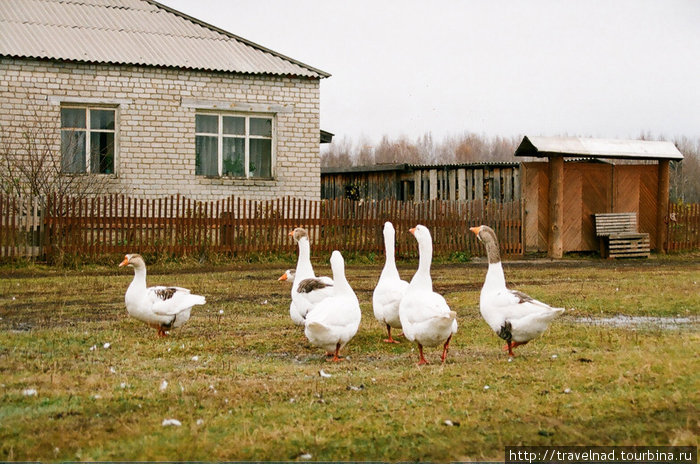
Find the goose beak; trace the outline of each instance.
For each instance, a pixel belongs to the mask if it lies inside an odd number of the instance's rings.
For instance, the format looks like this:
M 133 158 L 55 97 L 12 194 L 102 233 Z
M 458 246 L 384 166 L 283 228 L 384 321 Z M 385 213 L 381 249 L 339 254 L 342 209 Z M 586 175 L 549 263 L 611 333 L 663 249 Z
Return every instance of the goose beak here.
M 294 235 L 294 231 L 293 230 L 289 232 L 288 235 L 288 236 L 292 237 Z
M 121 267 L 125 266 L 129 264 L 129 260 L 128 257 L 125 257 L 123 261 L 119 264 L 119 267 Z
M 288 278 L 288 276 L 286 272 L 283 275 L 278 278 L 278 281 L 286 281 Z
M 416 231 L 416 230 L 415 226 L 414 228 L 409 229 L 409 232 L 413 234 L 414 236 Z
M 481 226 L 471 227 L 470 229 L 474 234 L 478 236 L 479 233 L 481 229 Z

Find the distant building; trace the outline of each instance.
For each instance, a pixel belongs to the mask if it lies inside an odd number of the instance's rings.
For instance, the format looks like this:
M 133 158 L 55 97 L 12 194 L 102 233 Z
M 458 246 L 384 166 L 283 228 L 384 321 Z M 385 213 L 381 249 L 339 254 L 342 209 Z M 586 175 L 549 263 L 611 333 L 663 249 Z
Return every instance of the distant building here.
M 597 139 L 569 137 L 525 137 L 514 154 L 526 160 L 521 163 L 482 163 L 431 165 L 392 164 L 343 168 L 322 168 L 322 198 L 346 198 L 370 200 L 395 199 L 401 201 L 443 200 L 499 202 L 522 201 L 522 234 L 526 251 L 548 252 L 553 258 L 568 252 L 599 250 L 599 241 L 595 234 L 593 214 L 602 213 L 636 213 L 638 232 L 649 233 L 651 248 L 661 251 L 665 240 L 669 195 L 669 162 L 682 160 L 683 156 L 671 142 Z
M 416 201 L 434 199 L 468 201 L 478 199 L 506 202 L 520 199 L 520 164 L 516 162 L 496 162 L 492 163 L 473 163 L 434 165 L 388 164 L 343 168 L 333 168 L 325 167 L 321 169 L 321 198 L 385 199 L 392 198 L 402 201 Z
M 233 194 L 262 199 L 290 195 L 312 199 L 320 197 L 320 162 L 319 133 L 326 140 L 333 135 L 319 131 L 320 94 L 319 82 L 329 74 L 150 0 L 83 0 L 76 2 L 53 0 L 10 0 L 0 4 L 0 123 L 3 139 L 16 149 L 23 144 L 27 126 L 40 127 L 64 175 L 97 175 L 106 190 L 150 197 L 180 193 L 198 199 L 215 199 Z

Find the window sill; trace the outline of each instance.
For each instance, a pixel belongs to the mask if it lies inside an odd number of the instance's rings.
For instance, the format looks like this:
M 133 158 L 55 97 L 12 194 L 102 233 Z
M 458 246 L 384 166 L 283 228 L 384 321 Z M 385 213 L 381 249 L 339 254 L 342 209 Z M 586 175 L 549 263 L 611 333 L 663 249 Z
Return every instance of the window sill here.
M 115 173 L 98 173 L 76 172 L 61 172 L 61 176 L 74 177 L 78 177 L 82 176 L 86 177 L 91 176 L 100 178 L 105 179 L 118 179 L 118 175 Z
M 201 183 L 207 185 L 243 186 L 267 186 L 269 187 L 277 185 L 277 179 L 273 178 L 250 178 L 230 177 L 208 176 L 198 176 L 195 177 Z

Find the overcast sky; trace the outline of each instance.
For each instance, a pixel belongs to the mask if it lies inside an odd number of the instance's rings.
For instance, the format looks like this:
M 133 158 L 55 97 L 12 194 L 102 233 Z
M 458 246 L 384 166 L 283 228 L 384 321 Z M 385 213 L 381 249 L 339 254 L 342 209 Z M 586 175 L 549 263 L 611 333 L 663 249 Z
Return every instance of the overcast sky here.
M 431 131 L 436 140 L 468 131 L 492 136 L 539 135 L 576 135 L 609 138 L 637 138 L 643 131 L 654 135 L 700 137 L 700 0 L 432 0 L 159 0 L 166 5 L 333 75 L 321 81 L 321 128 L 354 141 L 378 141 L 382 136 L 415 138 Z

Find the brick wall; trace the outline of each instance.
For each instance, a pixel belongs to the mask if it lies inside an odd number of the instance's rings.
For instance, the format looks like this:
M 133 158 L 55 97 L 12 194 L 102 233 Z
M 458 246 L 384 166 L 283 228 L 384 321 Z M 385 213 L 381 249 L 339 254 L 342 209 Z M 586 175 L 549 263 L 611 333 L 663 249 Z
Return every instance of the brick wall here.
M 119 65 L 73 63 L 2 57 L 0 61 L 0 134 L 5 142 L 16 149 L 21 146 L 21 132 L 30 126 L 41 126 L 41 132 L 50 136 L 52 149 L 58 155 L 60 151 L 60 105 L 62 101 L 93 103 L 117 103 L 119 117 L 117 154 L 115 163 L 116 175 L 104 175 L 104 183 L 110 191 L 146 197 L 180 194 L 203 200 L 211 200 L 233 195 L 257 199 L 275 198 L 288 195 L 312 199 L 320 198 L 319 111 L 319 79 L 263 76 Z M 275 180 L 267 180 L 195 177 L 195 155 L 194 138 L 196 104 L 183 104 L 183 101 L 207 101 L 242 105 L 249 104 L 285 108 L 276 115 L 277 134 Z

